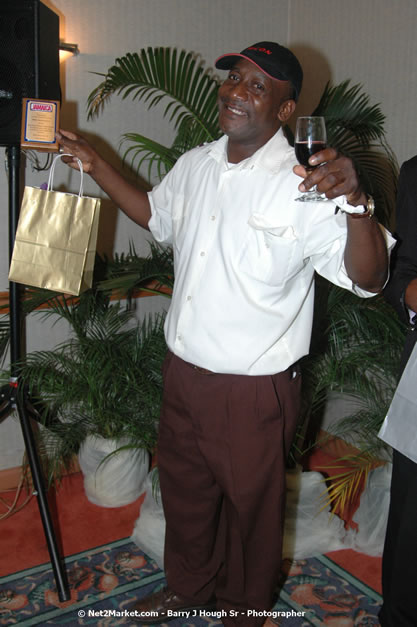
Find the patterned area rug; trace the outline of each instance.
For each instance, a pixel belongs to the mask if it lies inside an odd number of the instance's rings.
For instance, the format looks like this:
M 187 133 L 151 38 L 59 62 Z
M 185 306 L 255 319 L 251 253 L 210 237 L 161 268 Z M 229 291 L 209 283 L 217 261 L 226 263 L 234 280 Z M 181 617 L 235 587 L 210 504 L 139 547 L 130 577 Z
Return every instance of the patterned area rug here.
M 65 560 L 71 589 L 71 600 L 63 603 L 59 602 L 49 563 L 4 577 L 0 582 L 0 625 L 95 625 L 102 627 L 118 625 L 141 625 L 129 613 L 133 602 L 164 585 L 164 575 L 154 561 L 150 560 L 127 538 L 92 550 L 74 555 Z M 355 578 L 324 555 L 291 563 L 287 571 L 284 586 L 271 614 L 279 618 L 285 627 L 299 626 L 360 627 L 379 626 L 377 615 L 382 600 L 379 594 Z M 214 627 L 222 624 L 216 613 L 202 614 L 195 616 L 178 616 L 167 624 L 171 627 Z

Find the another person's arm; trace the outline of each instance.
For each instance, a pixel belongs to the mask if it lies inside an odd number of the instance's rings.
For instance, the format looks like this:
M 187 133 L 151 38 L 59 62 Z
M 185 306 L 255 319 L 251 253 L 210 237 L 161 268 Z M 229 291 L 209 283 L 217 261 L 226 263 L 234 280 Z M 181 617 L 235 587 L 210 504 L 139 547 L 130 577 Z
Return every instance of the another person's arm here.
M 386 243 L 380 227 L 375 219 L 353 217 L 347 214 L 348 235 L 344 255 L 345 265 L 348 275 L 354 284 L 367 291 L 377 293 L 382 290 L 388 275 L 388 256 Z M 345 195 L 351 206 L 367 205 L 367 197 L 361 188 L 356 171 L 350 159 L 338 154 L 334 148 L 327 148 L 310 158 L 310 164 L 321 166 L 307 173 L 303 166 L 294 166 L 294 172 L 305 179 L 299 186 L 300 191 L 306 191 L 316 185 L 319 192 L 326 194 L 327 198 L 334 199 Z
M 95 151 L 85 139 L 69 131 L 60 130 L 57 136 L 60 145 L 65 152 L 71 154 L 74 158 L 64 157 L 64 161 L 72 168 L 78 169 L 77 158 L 81 160 L 84 169 L 108 195 L 119 208 L 135 222 L 144 228 L 148 229 L 148 223 L 151 216 L 150 204 L 147 193 L 138 189 L 130 183 Z
M 408 308 L 414 312 L 417 312 L 417 278 L 413 278 L 407 286 L 404 296 L 404 303 Z
M 417 156 L 401 165 L 398 187 L 396 217 L 396 235 L 399 240 L 392 257 L 391 277 L 384 291 L 384 296 L 397 311 L 404 322 L 409 322 L 410 310 L 417 313 L 417 181 Z

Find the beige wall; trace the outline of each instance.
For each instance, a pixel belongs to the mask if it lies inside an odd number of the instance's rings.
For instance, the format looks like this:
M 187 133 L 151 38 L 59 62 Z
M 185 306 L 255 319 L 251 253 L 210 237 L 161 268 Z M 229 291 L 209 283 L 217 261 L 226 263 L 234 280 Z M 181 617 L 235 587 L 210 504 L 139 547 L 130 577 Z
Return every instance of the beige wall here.
M 316 84 L 320 86 L 319 92 L 329 77 L 335 84 L 350 77 L 354 83 L 362 83 L 373 103 L 380 103 L 386 118 L 387 140 L 395 152 L 400 163 L 417 153 L 417 1 L 410 0 L 290 0 L 289 43 L 294 50 L 300 49 L 300 58 L 308 76 L 304 96 L 316 92 Z
M 90 72 L 105 72 L 117 56 L 149 46 L 174 46 L 199 53 L 208 66 L 212 66 L 215 58 L 223 52 L 239 50 L 251 43 L 264 39 L 275 40 L 290 46 L 299 56 L 307 75 L 298 113 L 308 112 L 316 103 L 327 79 L 337 82 L 350 77 L 354 83 L 362 83 L 374 102 L 380 102 L 386 115 L 388 139 L 400 162 L 417 153 L 417 82 L 414 61 L 417 57 L 416 27 L 417 23 L 417 2 L 413 0 L 233 0 L 43 0 L 60 15 L 62 39 L 78 43 L 81 54 L 68 60 L 61 67 L 63 96 L 62 127 L 79 130 L 91 138 L 115 164 L 119 162 L 119 140 L 122 133 L 137 130 L 160 141 L 170 141 L 171 130 L 158 111 L 147 113 L 142 105 L 114 97 L 102 116 L 92 121 L 86 119 L 86 98 L 100 79 Z M 131 238 L 139 250 L 147 252 L 146 235 L 116 211 L 109 202 L 104 202 L 101 249 L 126 250 Z M 0 469 L 20 464 L 23 448 L 18 425 L 10 417 L 0 425 Z M 1 223 L 0 268 L 0 291 L 7 289 L 7 229 L 8 217 L 6 172 L 0 171 L 0 215 Z M 29 348 L 33 350 L 55 340 L 59 335 L 58 328 L 45 334 L 44 325 L 31 321 L 28 327 Z M 56 182 L 75 190 L 77 185 L 76 174 L 63 166 L 58 173 Z M 28 165 L 25 170 L 26 184 L 38 185 L 48 178 L 44 174 L 34 173 Z M 85 188 L 87 194 L 101 194 L 89 178 Z M 152 310 L 160 303 L 145 306 Z

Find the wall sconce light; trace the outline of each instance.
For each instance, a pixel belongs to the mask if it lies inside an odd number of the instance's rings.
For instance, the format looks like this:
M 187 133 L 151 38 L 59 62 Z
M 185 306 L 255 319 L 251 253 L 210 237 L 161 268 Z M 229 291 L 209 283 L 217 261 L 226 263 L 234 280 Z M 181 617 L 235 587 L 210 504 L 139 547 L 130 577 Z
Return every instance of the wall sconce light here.
M 70 57 L 71 56 L 75 56 L 79 54 L 80 52 L 78 46 L 78 44 L 69 43 L 63 42 L 65 41 L 60 40 L 59 47 L 59 53 L 60 61 L 62 61 Z

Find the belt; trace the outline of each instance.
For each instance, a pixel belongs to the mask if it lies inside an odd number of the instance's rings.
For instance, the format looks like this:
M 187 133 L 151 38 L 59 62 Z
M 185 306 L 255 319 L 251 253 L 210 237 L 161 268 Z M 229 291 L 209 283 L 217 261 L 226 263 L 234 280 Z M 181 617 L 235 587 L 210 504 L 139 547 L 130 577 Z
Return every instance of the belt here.
M 219 373 L 217 373 L 209 370 L 190 363 L 189 362 L 185 362 L 185 363 L 200 374 L 207 375 L 214 375 Z M 300 368 L 298 363 L 296 363 L 291 366 L 285 371 L 282 372 L 289 372 L 291 376 L 291 380 L 292 379 L 296 378 L 299 373 L 300 375 Z
M 206 369 L 192 364 L 189 365 L 200 374 L 207 375 L 215 375 L 216 373 L 212 371 Z
M 215 375 L 216 373 L 207 369 L 203 368 L 193 364 L 186 362 L 192 369 L 196 371 L 200 374 L 207 375 Z

